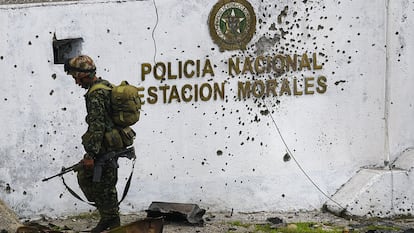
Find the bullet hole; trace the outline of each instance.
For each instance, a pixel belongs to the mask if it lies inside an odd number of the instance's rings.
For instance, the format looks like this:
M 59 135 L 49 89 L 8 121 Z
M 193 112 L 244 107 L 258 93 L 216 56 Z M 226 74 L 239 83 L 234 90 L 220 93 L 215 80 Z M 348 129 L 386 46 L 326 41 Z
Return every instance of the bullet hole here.
M 222 154 L 224 153 L 220 150 L 217 150 L 217 152 L 216 152 L 218 156 L 224 155 Z
M 203 165 L 205 165 L 205 162 L 203 161 L 200 163 Z
M 67 109 L 68 108 L 64 107 L 60 109 L 63 111 L 66 111 Z
M 51 75 L 52 79 L 54 79 L 54 81 L 57 77 L 57 75 L 55 73 Z
M 280 195 L 283 197 L 281 198 L 285 198 L 285 194 Z
M 7 101 L 9 99 L 5 98 L 4 97 L 4 101 Z
M 122 45 L 122 42 L 120 41 L 117 43 L 120 45 Z
M 14 68 L 17 68 L 17 65 L 15 63 Z
M 398 35 L 399 33 L 400 32 L 395 32 L 395 35 Z
M 2 56 L 0 56 L 0 60 L 3 60 L 5 58 Z
M 107 29 L 107 33 L 110 33 L 110 29 Z
M 288 6 L 285 6 L 284 10 L 280 12 L 279 16 L 278 14 L 277 20 L 278 24 L 282 24 L 282 20 L 283 20 L 282 18 L 287 16 Z
M 42 144 L 39 145 L 42 149 L 43 145 Z
M 36 128 L 36 125 L 34 123 L 33 127 Z
M 23 191 L 23 195 L 27 195 L 27 192 L 25 191 Z
M 59 198 L 62 198 L 63 196 L 62 192 L 59 196 Z
M 9 184 L 7 182 L 6 187 L 5 189 L 6 193 L 10 194 L 12 190 Z
M 286 153 L 283 158 L 283 161 L 286 162 L 290 161 L 291 160 L 291 156 L 287 153 Z

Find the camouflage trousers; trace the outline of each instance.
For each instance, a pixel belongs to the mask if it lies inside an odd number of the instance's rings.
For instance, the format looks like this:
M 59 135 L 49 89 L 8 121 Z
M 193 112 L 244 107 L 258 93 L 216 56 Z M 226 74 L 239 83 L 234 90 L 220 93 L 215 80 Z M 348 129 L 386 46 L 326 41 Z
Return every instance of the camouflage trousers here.
M 93 169 L 80 169 L 77 175 L 78 183 L 82 191 L 86 197 L 88 201 L 95 203 L 100 215 L 102 221 L 103 220 L 110 219 L 119 216 L 119 207 L 117 194 L 116 185 L 118 179 L 117 175 L 118 172 L 117 167 L 111 166 L 110 164 L 106 164 L 102 170 L 101 182 L 93 182 Z

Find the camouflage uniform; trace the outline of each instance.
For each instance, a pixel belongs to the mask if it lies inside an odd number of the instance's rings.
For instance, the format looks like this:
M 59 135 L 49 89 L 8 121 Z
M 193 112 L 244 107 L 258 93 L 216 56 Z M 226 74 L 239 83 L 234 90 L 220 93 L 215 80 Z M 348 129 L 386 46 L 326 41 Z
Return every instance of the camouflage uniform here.
M 111 111 L 110 106 L 110 98 L 111 94 L 110 90 L 98 89 L 90 93 L 85 94 L 87 112 L 86 121 L 88 125 L 88 129 L 82 137 L 82 143 L 88 155 L 96 158 L 114 149 L 107 146 L 104 139 L 104 135 L 114 127 L 114 125 L 109 114 Z M 119 218 L 119 207 L 116 188 L 117 178 L 117 171 L 118 167 L 116 162 L 114 163 L 106 163 L 103 168 L 101 182 L 92 182 L 93 174 L 93 169 L 83 169 L 78 172 L 78 183 L 88 200 L 95 203 L 101 217 L 101 221 L 107 221 L 108 219 Z M 110 85 L 108 81 L 100 79 L 98 79 L 96 83 L 102 83 L 106 85 Z

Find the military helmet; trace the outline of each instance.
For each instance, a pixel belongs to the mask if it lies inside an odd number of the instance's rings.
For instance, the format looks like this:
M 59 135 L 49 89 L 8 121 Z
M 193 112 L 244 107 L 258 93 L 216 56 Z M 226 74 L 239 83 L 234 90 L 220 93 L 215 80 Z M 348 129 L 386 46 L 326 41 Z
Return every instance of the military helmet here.
M 92 59 L 88 56 L 84 55 L 79 55 L 81 56 L 74 57 L 67 60 L 64 65 L 64 71 L 68 73 L 69 72 L 76 72 L 91 73 L 95 74 L 96 68 L 96 67 Z

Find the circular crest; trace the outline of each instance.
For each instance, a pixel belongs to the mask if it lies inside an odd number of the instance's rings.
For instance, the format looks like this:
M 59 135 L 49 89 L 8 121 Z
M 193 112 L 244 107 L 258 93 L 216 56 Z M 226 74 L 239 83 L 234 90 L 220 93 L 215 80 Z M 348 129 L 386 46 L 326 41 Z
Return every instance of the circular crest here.
M 256 18 L 252 5 L 246 0 L 221 0 L 215 4 L 209 15 L 209 26 L 210 34 L 214 42 L 219 46 L 221 50 L 236 50 L 240 49 L 244 50 L 254 35 L 256 28 Z

